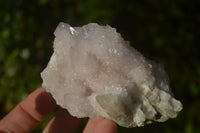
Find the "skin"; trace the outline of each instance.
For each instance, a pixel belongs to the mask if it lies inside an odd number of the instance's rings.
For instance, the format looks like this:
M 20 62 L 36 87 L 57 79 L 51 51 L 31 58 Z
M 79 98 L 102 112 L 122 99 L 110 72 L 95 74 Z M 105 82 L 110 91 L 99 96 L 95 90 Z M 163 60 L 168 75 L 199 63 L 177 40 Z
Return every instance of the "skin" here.
M 38 88 L 17 105 L 14 109 L 1 120 L 0 121 L 0 133 L 28 133 L 32 131 L 40 122 L 44 120 L 51 111 L 56 107 L 56 103 L 52 97 L 51 94 L 46 92 L 44 88 Z M 79 119 L 72 116 L 65 109 L 59 108 L 55 115 L 43 131 L 43 133 L 65 133 L 63 132 L 71 133 L 75 133 L 79 127 L 81 123 L 82 119 Z M 94 119 L 89 119 L 88 123 L 83 131 L 83 133 L 117 133 L 117 128 L 116 124 L 112 121 L 107 119 L 101 118 L 92 118 Z

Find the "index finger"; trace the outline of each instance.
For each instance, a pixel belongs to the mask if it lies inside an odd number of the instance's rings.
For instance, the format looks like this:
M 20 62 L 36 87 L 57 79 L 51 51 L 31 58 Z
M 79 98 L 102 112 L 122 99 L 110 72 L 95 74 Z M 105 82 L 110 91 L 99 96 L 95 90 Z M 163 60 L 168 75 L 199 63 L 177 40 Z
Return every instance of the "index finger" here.
M 26 133 L 31 131 L 56 107 L 56 103 L 52 97 L 51 94 L 46 92 L 45 89 L 46 88 L 39 88 L 33 92 L 21 102 L 6 116 L 0 121 L 0 131 L 9 132 L 15 132 Z

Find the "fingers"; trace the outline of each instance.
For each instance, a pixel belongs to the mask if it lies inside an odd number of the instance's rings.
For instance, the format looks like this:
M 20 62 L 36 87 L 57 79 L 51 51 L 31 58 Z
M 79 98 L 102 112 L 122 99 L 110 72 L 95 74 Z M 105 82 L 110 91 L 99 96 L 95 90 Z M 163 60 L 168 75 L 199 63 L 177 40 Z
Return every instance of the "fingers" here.
M 98 123 L 104 119 L 102 118 L 98 117 L 100 118 L 95 118 L 89 119 L 87 124 L 83 132 L 84 133 L 94 133 L 94 131 Z
M 0 132 L 11 133 L 9 132 L 24 133 L 30 132 L 55 108 L 56 104 L 54 100 L 50 94 L 46 92 L 44 88 L 39 88 L 33 92 L 26 98 L 20 103 L 6 116 L 0 121 Z M 44 131 L 44 133 L 55 133 L 59 132 L 60 133 L 64 132 L 73 133 L 77 130 L 82 120 L 71 116 L 67 111 L 61 108 L 56 112 L 56 114 L 47 126 Z M 117 133 L 117 127 L 115 123 L 113 121 L 101 118 L 93 118 L 95 119 L 90 119 L 84 130 L 84 133 Z
M 37 126 L 37 124 L 41 122 L 51 111 L 55 108 L 56 104 L 54 100 L 50 94 L 46 92 L 44 88 L 39 88 L 33 92 L 26 98 L 20 103 L 6 116 L 0 121 L 0 131 L 9 132 L 17 132 L 24 133 L 31 132 L 32 129 Z
M 69 114 L 67 110 L 60 108 L 59 108 L 52 120 L 50 122 L 44 130 L 43 133 L 66 133 L 64 132 L 70 133 L 74 133 L 76 132 L 78 128 L 81 123 L 82 120 L 74 117 Z
M 116 124 L 112 121 L 107 119 L 103 119 L 105 120 L 100 121 L 97 125 L 95 129 L 94 133 L 117 133 L 117 128 Z
M 92 118 L 94 119 L 90 119 L 87 124 L 83 132 L 84 133 L 117 133 L 117 128 L 116 124 L 112 121 L 107 119 L 99 118 Z

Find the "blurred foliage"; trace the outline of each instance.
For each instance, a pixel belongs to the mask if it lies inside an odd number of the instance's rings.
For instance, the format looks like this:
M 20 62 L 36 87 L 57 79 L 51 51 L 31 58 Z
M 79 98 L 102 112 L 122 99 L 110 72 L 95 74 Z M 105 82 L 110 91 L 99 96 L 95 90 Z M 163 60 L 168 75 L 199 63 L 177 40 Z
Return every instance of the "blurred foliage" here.
M 103 25 L 108 24 L 116 28 L 118 32 L 122 34 L 125 39 L 130 41 L 132 45 L 147 57 L 160 63 L 164 64 L 166 71 L 168 72 L 171 83 L 172 90 L 177 98 L 183 101 L 184 109 L 176 119 L 170 120 L 164 123 L 155 123 L 151 125 L 140 128 L 127 129 L 125 128 L 119 128 L 119 132 L 132 132 L 137 133 L 141 132 L 168 133 L 195 133 L 199 132 L 200 118 L 200 114 L 198 110 L 200 107 L 200 64 L 199 60 L 200 56 L 200 30 L 199 26 L 200 22 L 200 1 L 196 0 L 192 0 L 188 1 L 184 0 L 142 0 L 138 1 L 124 0 L 38 0 L 0 0 L 0 114 L 1 118 L 7 113 L 19 102 L 33 90 L 41 85 L 40 73 L 46 65 L 52 52 L 52 46 L 54 37 L 53 32 L 60 21 L 66 22 L 74 26 L 80 26 L 91 22 L 95 22 Z M 40 132 L 50 118 L 48 118 L 32 132 Z

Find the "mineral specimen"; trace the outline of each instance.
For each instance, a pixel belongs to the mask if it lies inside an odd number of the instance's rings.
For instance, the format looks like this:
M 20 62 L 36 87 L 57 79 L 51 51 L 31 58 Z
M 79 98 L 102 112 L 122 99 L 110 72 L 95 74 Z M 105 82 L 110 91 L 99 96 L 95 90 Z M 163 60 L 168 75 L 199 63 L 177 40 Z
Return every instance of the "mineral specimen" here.
M 169 118 L 175 118 L 182 107 L 181 102 L 175 99 L 170 89 L 167 75 L 161 65 L 147 59 L 137 51 L 133 47 L 129 46 L 129 42 L 123 40 L 120 34 L 116 32 L 116 29 L 109 26 L 100 26 L 94 23 L 91 23 L 82 27 L 72 27 L 68 24 L 64 23 L 60 23 L 54 32 L 55 36 L 54 45 L 54 52 L 47 66 L 41 74 L 43 81 L 43 87 L 52 94 L 58 105 L 68 110 L 71 115 L 81 118 L 84 117 L 103 117 L 114 121 L 124 127 L 139 127 L 154 121 L 164 122 Z

